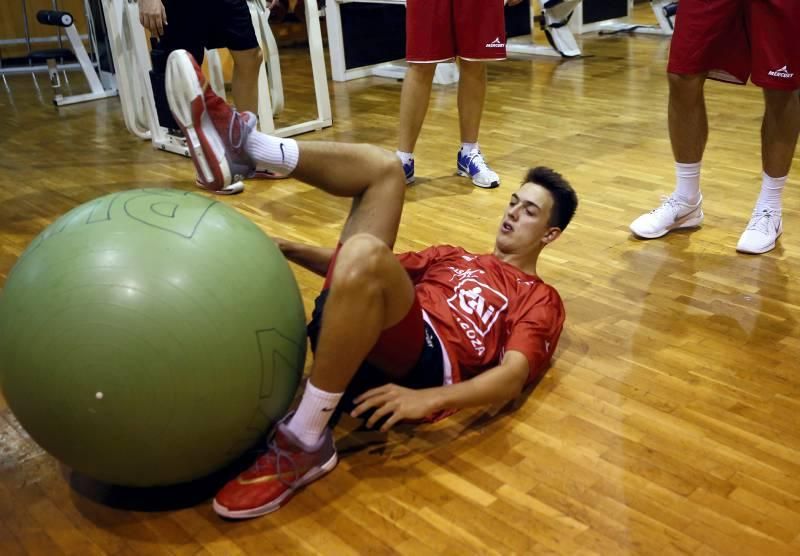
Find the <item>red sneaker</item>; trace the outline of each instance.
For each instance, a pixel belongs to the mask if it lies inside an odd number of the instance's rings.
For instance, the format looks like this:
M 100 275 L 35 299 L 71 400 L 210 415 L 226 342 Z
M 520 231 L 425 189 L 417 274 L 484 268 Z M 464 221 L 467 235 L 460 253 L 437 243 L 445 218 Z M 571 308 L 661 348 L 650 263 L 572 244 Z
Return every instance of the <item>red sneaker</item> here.
M 255 170 L 254 165 L 244 148 L 247 138 L 257 122 L 253 114 L 236 112 L 221 98 L 215 94 L 193 57 L 186 50 L 175 50 L 168 58 L 166 73 L 166 91 L 171 112 L 184 133 L 191 156 L 196 168 L 198 185 L 219 194 L 240 193 L 243 189 L 242 180 Z
M 286 418 L 278 424 L 274 436 L 269 443 L 267 452 L 257 460 L 253 466 L 225 485 L 213 500 L 214 511 L 221 516 L 234 519 L 252 518 L 275 511 L 285 504 L 298 489 L 332 471 L 338 462 L 331 429 L 327 429 L 315 446 L 304 446 L 285 426 Z

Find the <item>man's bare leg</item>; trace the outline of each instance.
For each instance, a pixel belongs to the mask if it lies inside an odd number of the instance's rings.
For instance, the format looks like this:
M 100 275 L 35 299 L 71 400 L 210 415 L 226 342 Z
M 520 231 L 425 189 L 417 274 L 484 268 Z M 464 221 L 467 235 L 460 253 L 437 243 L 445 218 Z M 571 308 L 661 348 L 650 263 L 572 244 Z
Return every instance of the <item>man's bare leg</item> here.
M 773 177 L 787 176 L 789 172 L 795 152 L 800 128 L 800 91 L 788 91 L 764 89 L 765 111 L 761 129 L 762 139 L 762 153 L 763 169 L 766 174 Z
M 356 234 L 345 242 L 338 256 L 333 274 L 310 378 L 311 383 L 318 388 L 327 392 L 343 392 L 356 372 L 376 343 L 382 331 L 400 322 L 412 307 L 415 295 L 413 283 L 386 244 L 367 234 Z M 388 372 L 395 371 L 398 376 L 409 369 L 384 369 Z
M 487 84 L 486 63 L 482 61 L 475 61 L 459 59 L 460 74 L 458 92 L 458 102 L 460 133 L 461 144 L 457 164 L 459 174 L 470 177 L 475 185 L 484 188 L 491 188 L 499 186 L 500 178 L 485 162 L 478 143 L 478 138 L 484 105 Z
M 437 63 L 410 63 L 403 82 L 400 105 L 398 151 L 413 153 L 418 138 L 427 112 L 432 88 L 432 83 Z
M 403 166 L 407 184 L 415 182 L 414 167 L 414 151 L 428 108 L 434 75 L 437 65 L 436 63 L 410 63 L 404 79 L 401 94 L 399 118 L 399 131 L 397 155 Z
M 676 193 L 681 200 L 694 205 L 700 198 L 700 167 L 708 136 L 708 122 L 704 94 L 705 74 L 684 75 L 668 74 L 669 87 L 670 91 L 668 109 L 669 132 L 673 153 L 676 163 Z
M 336 196 L 353 198 L 353 206 L 341 236 L 342 243 L 351 236 L 360 233 L 367 233 L 381 240 L 390 247 L 394 245 L 404 200 L 404 177 L 400 163 L 391 152 L 371 145 L 324 142 L 307 142 L 275 137 L 253 131 L 248 137 L 246 150 L 257 166 L 263 166 L 282 174 L 288 174 L 297 179 Z
M 258 114 L 258 78 L 260 69 L 263 63 L 263 56 L 260 48 L 239 51 L 230 50 L 234 63 L 232 81 L 232 92 L 238 111 L 248 111 Z
M 800 126 L 800 99 L 797 91 L 789 91 L 764 89 L 765 109 L 761 130 L 762 140 L 762 162 L 763 166 L 761 190 L 750 219 L 737 244 L 737 251 L 752 254 L 760 254 L 775 248 L 777 238 L 782 234 L 782 195 L 796 148 Z
M 668 113 L 669 133 L 675 161 L 676 185 L 673 193 L 656 209 L 643 214 L 634 220 L 629 227 L 637 237 L 651 239 L 661 237 L 675 229 L 700 226 L 704 217 L 701 204 L 700 181 L 701 162 L 708 136 L 708 125 L 704 94 L 705 73 L 688 75 L 668 73 L 669 91 Z
M 353 197 L 353 204 L 340 238 L 342 244 L 332 276 L 311 376 L 300 406 L 288 426 L 297 438 L 312 446 L 324 429 L 330 415 L 321 410 L 336 404 L 358 368 L 371 351 L 382 331 L 399 322 L 408 312 L 414 302 L 414 287 L 407 274 L 392 253 L 402 210 L 405 186 L 401 165 L 392 153 L 373 146 L 315 142 L 297 142 L 252 132 L 246 147 L 256 164 L 263 164 L 337 196 Z
M 458 105 L 460 132 L 460 137 L 462 144 L 477 144 L 484 105 L 487 84 L 486 69 L 486 63 L 479 61 L 471 61 L 461 59 L 459 65 L 460 73 L 458 91 Z

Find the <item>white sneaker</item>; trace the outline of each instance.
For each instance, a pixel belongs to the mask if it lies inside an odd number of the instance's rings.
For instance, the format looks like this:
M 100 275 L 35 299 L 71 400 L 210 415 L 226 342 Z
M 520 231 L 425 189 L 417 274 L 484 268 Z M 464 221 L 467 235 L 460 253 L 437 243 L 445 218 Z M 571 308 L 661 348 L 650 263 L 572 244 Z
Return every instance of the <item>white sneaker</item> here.
M 651 239 L 662 237 L 674 229 L 693 227 L 699 226 L 703 221 L 704 215 L 702 209 L 702 195 L 696 204 L 684 203 L 673 194 L 667 197 L 662 197 L 662 205 L 650 212 L 640 216 L 630 224 L 630 230 L 637 236 L 642 238 Z
M 750 220 L 745 230 L 740 237 L 736 248 L 738 252 L 753 254 L 759 254 L 767 252 L 775 248 L 777 238 L 782 234 L 782 215 L 781 211 L 765 207 L 756 207 L 753 212 Z
M 459 150 L 457 156 L 457 175 L 470 177 L 474 185 L 486 189 L 497 188 L 500 184 L 500 180 L 498 176 L 486 163 L 480 151 L 476 149 L 465 155 Z

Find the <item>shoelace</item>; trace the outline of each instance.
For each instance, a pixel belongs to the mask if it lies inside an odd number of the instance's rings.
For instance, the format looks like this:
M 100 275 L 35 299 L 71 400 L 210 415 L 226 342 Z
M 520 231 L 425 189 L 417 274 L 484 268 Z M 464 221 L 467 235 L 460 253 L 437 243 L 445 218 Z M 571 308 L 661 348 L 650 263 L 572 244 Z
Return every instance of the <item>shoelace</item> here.
M 770 227 L 774 227 L 772 224 L 772 218 L 779 216 L 779 212 L 769 208 L 755 209 L 746 229 L 758 231 L 766 235 L 770 233 Z
M 654 214 L 670 209 L 674 215 L 679 211 L 678 202 L 672 195 L 668 196 L 662 195 L 661 198 L 661 205 L 654 209 L 649 213 Z
M 491 172 L 491 170 L 486 163 L 480 151 L 474 151 L 468 155 L 467 166 L 474 164 L 478 169 L 478 173 Z
M 276 438 L 273 436 L 268 443 L 267 452 L 262 456 L 258 458 L 250 469 L 258 474 L 267 464 L 267 462 L 274 461 L 275 465 L 275 474 L 278 480 L 287 487 L 291 487 L 298 478 L 297 466 L 289 454 L 278 446 Z M 281 469 L 281 459 L 287 460 L 290 465 L 291 470 L 295 476 L 293 481 L 287 481 L 283 479 L 283 473 Z

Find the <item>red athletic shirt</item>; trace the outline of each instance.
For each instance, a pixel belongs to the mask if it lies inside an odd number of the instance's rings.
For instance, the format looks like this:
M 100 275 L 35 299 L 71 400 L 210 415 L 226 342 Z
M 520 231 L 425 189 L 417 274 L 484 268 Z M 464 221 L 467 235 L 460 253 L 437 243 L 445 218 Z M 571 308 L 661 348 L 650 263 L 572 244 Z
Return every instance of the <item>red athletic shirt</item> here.
M 530 366 L 529 383 L 538 377 L 546 368 L 556 347 L 566 317 L 563 304 L 557 291 L 536 276 L 528 274 L 492 255 L 476 255 L 457 247 L 442 245 L 428 248 L 420 252 L 399 254 L 398 259 L 407 271 L 415 285 L 417 298 L 443 344 L 449 358 L 454 382 L 468 379 L 499 364 L 505 352 L 511 350 L 519 351 L 527 357 Z

